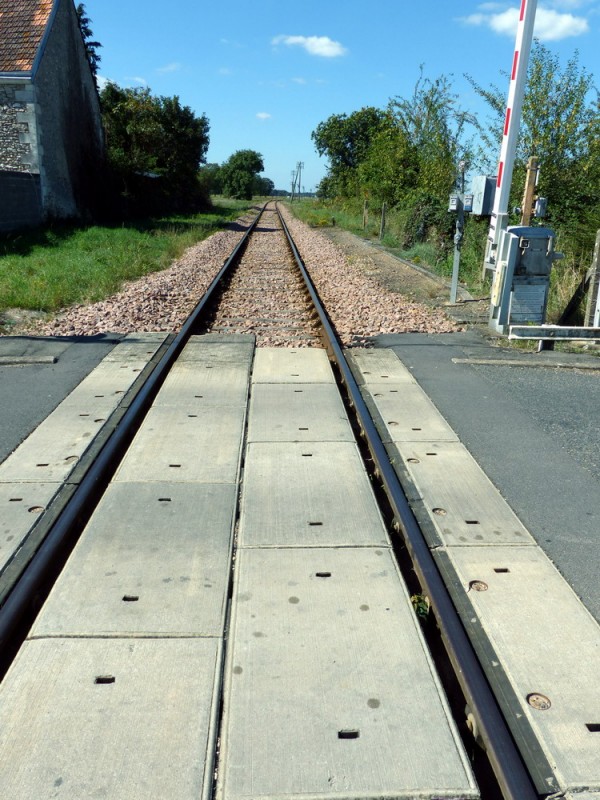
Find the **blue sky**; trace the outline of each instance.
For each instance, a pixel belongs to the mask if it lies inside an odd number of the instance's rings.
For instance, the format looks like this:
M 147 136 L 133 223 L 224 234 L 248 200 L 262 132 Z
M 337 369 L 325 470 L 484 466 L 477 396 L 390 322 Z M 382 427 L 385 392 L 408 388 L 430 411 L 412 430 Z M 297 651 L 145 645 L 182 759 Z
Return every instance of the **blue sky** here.
M 392 96 L 410 97 L 423 63 L 426 76 L 451 75 L 463 107 L 475 113 L 485 113 L 463 74 L 469 73 L 482 85 L 507 83 L 500 71 L 508 71 L 512 62 L 519 0 L 483 3 L 467 0 L 281 0 L 204 2 L 192 0 L 85 0 L 95 38 L 102 43 L 99 76 L 123 86 L 149 86 L 155 95 L 179 95 L 181 102 L 211 120 L 209 162 L 223 163 L 235 150 L 251 148 L 263 154 L 266 175 L 280 188 L 290 188 L 291 172 L 299 160 L 305 164 L 302 184 L 307 191 L 316 187 L 326 170 L 326 162 L 316 154 L 310 135 L 317 125 L 335 113 L 350 113 L 370 104 L 383 109 Z M 578 49 L 581 63 L 600 82 L 600 0 L 539 0 L 535 34 L 565 62 Z

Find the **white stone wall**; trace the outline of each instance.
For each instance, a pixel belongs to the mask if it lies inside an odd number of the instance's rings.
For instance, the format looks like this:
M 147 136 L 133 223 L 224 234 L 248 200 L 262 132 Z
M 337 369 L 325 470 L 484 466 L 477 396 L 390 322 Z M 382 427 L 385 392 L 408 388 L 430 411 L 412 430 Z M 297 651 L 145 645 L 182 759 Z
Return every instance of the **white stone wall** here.
M 0 170 L 23 172 L 39 175 L 40 167 L 40 151 L 37 132 L 35 90 L 30 81 L 0 80 Z

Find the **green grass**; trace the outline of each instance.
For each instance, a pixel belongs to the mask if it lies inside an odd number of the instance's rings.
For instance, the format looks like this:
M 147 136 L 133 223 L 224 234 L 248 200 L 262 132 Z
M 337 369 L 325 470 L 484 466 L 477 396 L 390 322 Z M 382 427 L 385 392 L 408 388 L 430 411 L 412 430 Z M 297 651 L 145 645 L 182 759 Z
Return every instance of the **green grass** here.
M 249 207 L 249 203 L 218 198 L 209 212 L 186 216 L 174 216 L 161 219 L 124 223 L 118 226 L 82 226 L 58 224 L 34 231 L 0 238 L 0 312 L 11 307 L 33 311 L 52 312 L 72 304 L 95 302 L 115 293 L 125 282 L 165 268 L 191 245 L 204 239 L 238 217 Z

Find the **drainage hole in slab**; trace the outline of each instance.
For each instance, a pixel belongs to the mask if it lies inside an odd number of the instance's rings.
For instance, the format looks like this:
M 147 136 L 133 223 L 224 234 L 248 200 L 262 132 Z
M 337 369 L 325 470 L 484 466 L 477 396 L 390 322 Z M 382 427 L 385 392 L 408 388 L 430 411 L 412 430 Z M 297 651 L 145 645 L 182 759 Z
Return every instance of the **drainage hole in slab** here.
M 589 732 L 596 732 L 596 733 L 600 732 L 600 723 L 586 723 L 586 728 L 587 728 Z
M 437 456 L 437 453 L 435 452 L 429 452 L 425 454 L 428 456 Z
M 338 733 L 338 739 L 347 740 L 358 739 L 360 735 L 360 730 L 339 730 Z
M 410 430 L 415 431 L 422 431 L 422 428 L 418 427 L 414 427 Z
M 303 393 L 303 390 L 294 390 L 294 393 Z
M 115 683 L 116 679 L 114 675 L 100 675 L 95 678 L 95 684 L 104 685 L 111 684 Z
M 82 417 L 88 417 L 91 415 L 88 413 L 80 413 L 79 416 Z
M 198 416 L 199 415 L 193 414 L 188 414 L 188 418 L 197 418 Z
M 408 458 L 407 461 L 409 463 L 413 463 L 417 464 L 421 462 L 420 461 L 418 458 Z
M 497 573 L 509 573 L 511 569 L 507 568 L 494 568 L 494 572 Z
M 159 497 L 158 500 L 160 502 L 165 502 L 163 503 L 170 502 L 171 502 L 171 498 L 169 497 Z
M 38 467 L 48 467 L 49 465 L 49 463 L 39 463 L 35 465 Z
M 125 595 L 122 597 L 122 601 L 127 602 L 135 602 L 139 601 L 139 596 L 131 595 Z
M 302 456 L 305 457 L 311 457 L 314 455 L 311 453 L 302 453 Z
M 310 429 L 307 427 L 299 427 L 298 430 L 303 431 L 307 431 Z
M 194 397 L 197 399 L 203 399 L 203 395 L 195 395 Z
M 14 498 L 9 498 L 9 502 L 22 502 L 23 498 L 16 497 Z
M 309 526 L 322 526 L 324 522 L 320 521 L 309 521 Z
M 169 467 L 172 468 L 180 468 L 181 466 L 181 464 L 169 464 Z
M 101 423 L 105 422 L 105 419 L 103 418 L 98 418 L 93 421 L 96 423 Z
M 387 424 L 391 426 L 396 426 L 400 424 L 396 421 L 391 420 L 393 421 L 388 421 L 388 423 Z
M 72 463 L 78 460 L 78 456 L 76 455 L 73 455 L 69 456 L 64 459 L 65 463 Z
M 331 577 L 332 573 L 330 572 L 317 572 L 316 575 L 316 577 L 322 578 L 326 578 Z
M 448 513 L 447 512 L 445 509 L 441 508 L 433 508 L 433 513 L 440 516 L 444 516 Z
M 41 513 L 45 510 L 44 507 L 40 506 L 33 506 L 28 509 L 29 514 L 30 513 Z
M 101 399 L 99 398 L 104 398 L 104 395 L 95 395 L 95 398 Z
M 468 525 L 478 525 L 481 523 L 477 520 L 465 520 L 465 523 Z

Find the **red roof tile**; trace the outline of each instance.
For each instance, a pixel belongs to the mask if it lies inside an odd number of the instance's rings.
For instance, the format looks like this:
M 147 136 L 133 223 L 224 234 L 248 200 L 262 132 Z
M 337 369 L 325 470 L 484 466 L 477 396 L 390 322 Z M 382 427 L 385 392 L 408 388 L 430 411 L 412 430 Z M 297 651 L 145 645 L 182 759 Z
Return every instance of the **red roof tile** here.
M 31 72 L 37 51 L 45 31 L 53 5 L 54 0 L 0 0 L 0 72 Z

